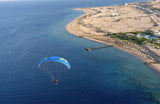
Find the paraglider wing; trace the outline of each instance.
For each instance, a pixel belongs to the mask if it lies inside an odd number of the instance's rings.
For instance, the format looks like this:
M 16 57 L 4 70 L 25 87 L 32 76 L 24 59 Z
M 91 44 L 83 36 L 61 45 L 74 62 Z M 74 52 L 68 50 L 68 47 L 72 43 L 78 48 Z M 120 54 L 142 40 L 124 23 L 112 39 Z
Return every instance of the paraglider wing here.
M 65 66 L 66 68 L 64 69 L 70 69 L 71 67 L 68 61 L 65 59 L 61 57 L 55 56 L 49 56 L 51 57 L 46 57 L 39 62 L 38 64 L 38 68 L 41 69 L 42 69 L 47 72 L 49 76 L 53 79 L 55 84 L 57 84 L 58 83 L 61 71 L 62 68 L 63 70 Z
M 65 59 L 61 57 L 55 56 L 49 56 L 51 57 L 46 57 L 39 62 L 38 66 L 39 68 L 40 64 L 46 61 L 51 61 L 58 62 L 64 64 L 69 70 L 71 67 L 68 61 Z
M 38 63 L 38 69 L 40 65 L 40 64 L 46 61 L 49 61 L 46 59 L 47 58 L 43 59 Z

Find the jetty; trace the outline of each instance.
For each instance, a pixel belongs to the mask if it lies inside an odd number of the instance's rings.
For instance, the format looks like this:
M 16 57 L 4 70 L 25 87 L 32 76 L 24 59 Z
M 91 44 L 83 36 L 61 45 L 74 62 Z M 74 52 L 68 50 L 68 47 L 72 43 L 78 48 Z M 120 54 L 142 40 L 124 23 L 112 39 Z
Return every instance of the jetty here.
M 105 48 L 113 47 L 113 45 L 109 45 L 101 47 L 88 48 L 83 48 L 87 51 L 91 51 L 92 50 Z
M 160 62 L 145 62 L 144 64 L 148 65 L 151 64 L 160 64 Z

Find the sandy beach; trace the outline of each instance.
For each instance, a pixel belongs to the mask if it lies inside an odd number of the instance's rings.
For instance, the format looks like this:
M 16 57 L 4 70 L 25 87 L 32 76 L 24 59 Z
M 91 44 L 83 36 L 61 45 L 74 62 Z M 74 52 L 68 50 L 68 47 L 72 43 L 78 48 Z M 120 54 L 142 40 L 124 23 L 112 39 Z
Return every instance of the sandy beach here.
M 142 10 L 136 7 L 140 7 L 135 3 L 131 4 L 127 4 L 121 5 L 102 7 L 84 8 L 77 8 L 74 10 L 80 10 L 84 11 L 85 14 L 76 18 L 68 24 L 67 23 L 66 30 L 70 33 L 76 35 L 77 37 L 81 37 L 94 41 L 109 45 L 113 45 L 115 47 L 131 54 L 139 58 L 145 62 L 152 62 L 157 61 L 155 62 L 160 62 L 160 49 L 156 49 L 150 45 L 146 45 L 140 46 L 134 43 L 121 41 L 123 42 L 118 42 L 114 39 L 106 35 L 109 32 L 115 33 L 124 32 L 143 31 L 150 30 L 155 31 L 157 28 L 160 29 L 160 18 L 159 16 L 158 18 L 156 14 L 148 14 L 146 13 Z M 156 71 L 160 72 L 160 64 L 150 64 L 150 66 L 154 68 Z M 103 32 L 99 32 L 102 30 L 103 30 Z M 104 33 L 105 30 L 106 33 Z

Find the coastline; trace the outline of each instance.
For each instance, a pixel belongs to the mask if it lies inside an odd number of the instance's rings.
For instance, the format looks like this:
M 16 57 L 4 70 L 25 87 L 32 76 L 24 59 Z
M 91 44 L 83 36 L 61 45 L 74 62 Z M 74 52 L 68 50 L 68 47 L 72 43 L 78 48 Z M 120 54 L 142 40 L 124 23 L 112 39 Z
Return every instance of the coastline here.
M 109 45 L 113 45 L 113 41 L 112 43 L 110 42 L 104 41 L 90 36 L 102 36 L 105 34 L 93 31 L 93 28 L 84 27 L 78 24 L 81 18 L 82 18 L 86 15 L 91 14 L 87 12 L 89 11 L 85 10 L 88 8 L 80 8 L 78 9 L 73 9 L 76 10 L 80 10 L 84 12 L 85 14 L 82 15 L 78 17 L 73 20 L 68 24 L 67 23 L 66 29 L 68 32 L 72 34 L 78 36 L 76 37 L 83 36 L 81 37 L 92 41 L 98 42 Z M 138 58 L 144 62 L 153 62 L 153 60 L 136 53 L 132 50 L 125 48 L 122 47 L 116 44 L 114 44 L 114 48 L 115 47 L 128 53 L 132 55 L 133 55 Z M 152 67 L 151 68 L 155 69 L 155 71 L 160 72 L 160 65 L 158 64 L 152 64 L 148 65 Z M 111 6 L 106 6 L 109 7 L 113 7 Z M 93 8 L 97 8 L 99 7 L 95 7 Z M 101 8 L 100 6 L 99 8 Z

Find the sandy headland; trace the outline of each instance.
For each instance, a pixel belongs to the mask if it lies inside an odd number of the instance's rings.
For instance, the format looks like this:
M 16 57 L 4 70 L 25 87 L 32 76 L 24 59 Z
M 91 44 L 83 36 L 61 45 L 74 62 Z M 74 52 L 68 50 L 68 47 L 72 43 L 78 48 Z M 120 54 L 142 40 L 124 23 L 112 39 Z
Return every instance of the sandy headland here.
M 135 35 L 130 33 L 132 32 L 141 31 L 156 31 L 160 29 L 160 12 L 158 11 L 152 11 L 149 7 L 153 8 L 157 7 L 158 4 L 156 2 L 154 6 L 154 2 L 160 1 L 160 0 L 156 1 L 149 1 L 141 3 L 129 3 L 131 4 L 126 3 L 122 5 L 118 5 L 102 7 L 82 8 L 77 8 L 73 10 L 79 10 L 84 11 L 85 14 L 76 18 L 68 24 L 67 23 L 66 30 L 70 33 L 76 35 L 77 37 L 81 37 L 106 44 L 109 45 L 113 45 L 113 46 L 130 53 L 136 56 L 145 62 L 149 62 L 151 66 L 155 69 L 160 72 L 160 49 L 154 47 L 156 46 L 150 43 L 148 44 L 142 44 L 140 45 L 134 42 L 125 40 L 121 40 L 116 38 L 112 38 L 112 36 L 108 34 L 113 33 L 126 33 L 127 36 Z M 143 8 L 146 6 L 147 4 L 147 8 Z

